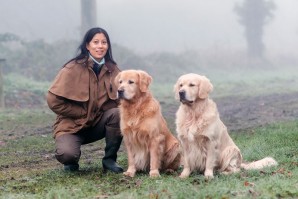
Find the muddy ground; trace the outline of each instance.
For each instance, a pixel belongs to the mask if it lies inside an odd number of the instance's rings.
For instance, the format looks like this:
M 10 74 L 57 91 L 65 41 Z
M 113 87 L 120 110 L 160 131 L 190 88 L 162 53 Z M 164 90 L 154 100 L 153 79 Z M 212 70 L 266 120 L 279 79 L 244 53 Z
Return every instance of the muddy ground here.
M 230 131 L 235 131 L 252 127 L 256 127 L 281 121 L 293 120 L 298 119 L 298 92 L 293 93 L 283 94 L 273 94 L 254 97 L 230 96 L 222 98 L 216 98 L 212 99 L 216 102 L 222 120 L 226 125 Z M 31 93 L 19 93 L 15 95 L 7 96 L 6 102 L 9 107 L 13 107 L 26 108 L 30 107 L 32 108 L 40 106 L 45 107 L 45 99 L 41 99 Z M 160 101 L 165 119 L 169 117 L 171 121 L 174 121 L 175 113 L 178 109 L 179 103 L 169 103 L 164 101 Z M 48 125 L 44 130 L 47 132 L 49 131 Z M 36 131 L 43 131 L 42 129 Z M 16 100 L 21 99 L 23 100 Z
M 223 98 L 213 99 L 216 103 L 222 120 L 226 125 L 230 131 L 244 130 L 249 128 L 261 126 L 281 121 L 285 121 L 298 119 L 298 93 L 292 93 L 288 94 L 282 94 L 276 95 L 276 94 L 253 97 L 247 97 L 231 96 Z M 165 117 L 174 117 L 177 109 L 178 104 L 172 105 L 167 105 L 164 103 L 162 103 Z
M 260 126 L 281 121 L 298 120 L 298 92 L 296 93 L 277 95 L 270 95 L 254 97 L 233 97 L 231 96 L 223 98 L 213 99 L 217 104 L 220 114 L 222 120 L 226 125 L 230 132 L 250 132 L 249 129 Z M 62 168 L 61 164 L 56 161 L 53 148 L 53 151 L 42 153 L 38 151 L 28 151 L 21 155 L 26 159 L 11 163 L 5 163 L 0 166 L 0 175 L 2 173 L 9 176 L 5 178 L 11 178 L 9 171 L 18 171 L 18 173 L 25 173 L 32 170 L 47 169 L 45 168 L 53 169 Z M 37 126 L 27 126 L 23 124 L 16 125 L 11 131 L 0 131 L 5 139 L 21 139 L 25 136 L 33 135 L 44 136 L 50 136 L 52 133 L 52 125 L 53 121 L 50 121 L 46 124 L 40 124 Z M 82 156 L 80 162 L 84 162 L 88 164 L 98 160 L 104 155 L 104 146 L 92 143 L 87 146 L 84 145 Z M 161 101 L 163 113 L 166 119 L 170 122 L 168 126 L 172 129 L 175 129 L 174 124 L 175 113 L 180 103 L 170 103 Z M 33 101 L 30 101 L 31 97 L 29 95 L 26 101 L 22 97 L 22 102 L 18 102 L 15 97 L 9 99 L 7 98 L 12 106 L 18 106 L 19 108 L 30 107 L 35 108 L 38 106 L 45 108 L 44 100 L 37 100 L 35 97 Z M 6 145 L 5 141 L 0 139 L 0 147 L 5 147 Z M 125 153 L 122 146 L 119 153 Z M 0 158 L 4 156 L 8 154 L 0 154 Z

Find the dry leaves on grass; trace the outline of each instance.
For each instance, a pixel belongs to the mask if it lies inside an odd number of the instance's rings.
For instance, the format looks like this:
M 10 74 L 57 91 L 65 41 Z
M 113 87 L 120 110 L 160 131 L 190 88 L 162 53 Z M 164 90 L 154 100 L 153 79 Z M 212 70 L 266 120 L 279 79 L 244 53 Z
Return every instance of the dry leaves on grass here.
M 279 174 L 280 174 L 284 175 L 288 177 L 292 177 L 293 176 L 292 172 L 289 171 L 284 168 L 281 168 L 276 171 L 272 172 L 272 175 Z
M 247 186 L 251 187 L 254 187 L 255 185 L 255 184 L 251 182 L 245 181 L 244 184 L 244 186 L 249 187 Z

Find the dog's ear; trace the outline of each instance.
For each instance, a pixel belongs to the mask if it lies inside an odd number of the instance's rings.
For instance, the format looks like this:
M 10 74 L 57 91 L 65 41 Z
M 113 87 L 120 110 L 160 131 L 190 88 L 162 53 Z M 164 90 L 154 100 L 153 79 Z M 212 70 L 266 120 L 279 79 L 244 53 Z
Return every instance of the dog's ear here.
M 117 88 L 118 88 L 119 84 L 119 81 L 121 72 L 117 74 L 114 80 L 114 82 Z
M 152 81 L 152 77 L 146 72 L 141 70 L 138 71 L 139 76 L 140 88 L 141 92 L 147 92 L 149 86 Z
M 201 76 L 200 78 L 199 93 L 199 98 L 203 99 L 207 98 L 209 93 L 213 90 L 213 86 L 208 78 L 204 76 Z

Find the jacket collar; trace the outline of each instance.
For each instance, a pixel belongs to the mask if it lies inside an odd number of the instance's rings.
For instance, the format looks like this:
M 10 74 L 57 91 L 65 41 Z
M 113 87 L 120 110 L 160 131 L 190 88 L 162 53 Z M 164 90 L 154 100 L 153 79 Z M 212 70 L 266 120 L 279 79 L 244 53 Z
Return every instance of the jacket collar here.
M 109 61 L 106 61 L 104 65 L 102 66 L 104 70 L 106 67 L 107 71 L 112 72 L 115 70 L 115 65 Z M 87 65 L 88 67 L 92 68 L 94 63 L 94 61 L 90 58 L 88 58 Z

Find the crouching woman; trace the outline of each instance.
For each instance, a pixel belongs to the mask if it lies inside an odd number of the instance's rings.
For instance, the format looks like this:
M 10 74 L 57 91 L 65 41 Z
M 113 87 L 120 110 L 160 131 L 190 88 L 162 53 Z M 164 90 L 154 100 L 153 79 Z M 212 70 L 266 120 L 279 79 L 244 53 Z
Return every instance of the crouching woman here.
M 116 163 L 117 153 L 121 144 L 122 138 L 120 130 L 120 124 L 117 95 L 117 89 L 114 84 L 114 78 L 120 71 L 113 59 L 110 40 L 106 31 L 101 28 L 92 28 L 86 33 L 80 46 L 78 55 L 74 58 L 67 62 L 59 72 L 51 85 L 47 94 L 47 102 L 49 107 L 57 116 L 56 121 L 53 126 L 56 149 L 55 155 L 57 160 L 64 165 L 64 170 L 73 171 L 79 170 L 79 161 L 81 154 L 81 146 L 105 138 L 106 143 L 105 150 L 105 154 L 102 161 L 104 171 L 109 170 L 116 173 L 120 173 L 124 170 Z

